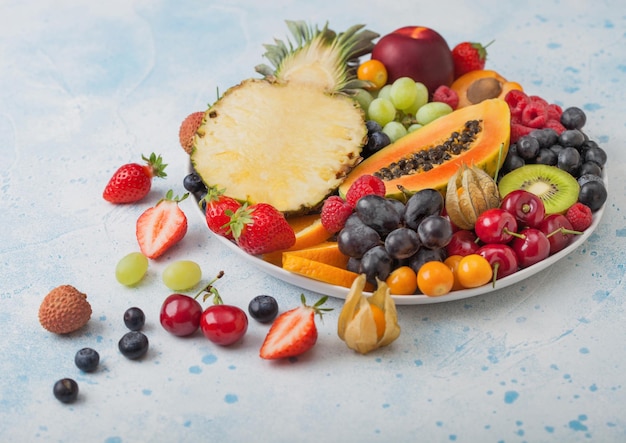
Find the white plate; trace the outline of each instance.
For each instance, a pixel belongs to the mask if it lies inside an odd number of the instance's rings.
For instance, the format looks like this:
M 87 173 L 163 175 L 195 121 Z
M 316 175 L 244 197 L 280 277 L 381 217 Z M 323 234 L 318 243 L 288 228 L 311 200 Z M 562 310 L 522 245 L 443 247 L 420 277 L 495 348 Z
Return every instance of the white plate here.
M 409 305 L 438 303 L 464 299 L 496 291 L 519 282 L 536 274 L 568 255 L 584 243 L 597 227 L 603 215 L 606 204 L 594 214 L 592 225 L 580 235 L 575 237 L 574 241 L 564 249 L 540 262 L 497 281 L 494 288 L 491 283 L 477 288 L 454 291 L 440 297 L 431 297 L 423 295 L 399 296 L 391 296 L 397 305 Z M 218 240 L 244 259 L 264 272 L 286 282 L 307 290 L 337 298 L 345 299 L 348 293 L 348 288 L 337 286 L 322 282 L 287 271 L 241 250 L 236 244 L 221 236 L 215 234 L 209 230 Z M 608 187 L 606 171 L 604 171 L 604 183 Z M 203 222 L 205 222 L 204 215 L 199 209 Z

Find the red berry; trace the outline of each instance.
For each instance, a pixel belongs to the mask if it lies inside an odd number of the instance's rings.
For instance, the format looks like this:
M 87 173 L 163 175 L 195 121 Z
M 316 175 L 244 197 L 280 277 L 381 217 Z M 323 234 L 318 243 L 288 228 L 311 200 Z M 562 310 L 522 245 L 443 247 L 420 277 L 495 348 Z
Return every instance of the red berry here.
M 459 99 L 457 92 L 453 90 L 449 87 L 445 85 L 441 85 L 436 89 L 434 93 L 431 101 L 436 102 L 442 102 L 448 104 L 452 109 L 456 109 L 458 107 Z
M 535 129 L 519 123 L 512 122 L 510 130 L 511 134 L 510 135 L 510 143 L 515 143 L 522 137 L 531 133 Z
M 520 268 L 526 268 L 548 257 L 550 253 L 550 243 L 546 235 L 538 229 L 532 228 L 526 228 L 519 233 L 519 236 L 515 237 L 511 243 L 511 246 L 515 252 L 518 258 L 518 263 Z
M 325 200 L 321 212 L 321 223 L 326 230 L 333 234 L 340 231 L 344 226 L 347 219 L 353 212 L 353 207 L 351 206 L 339 196 L 331 196 Z
M 183 294 L 172 294 L 166 298 L 162 305 L 160 313 L 160 322 L 163 328 L 170 333 L 177 336 L 189 336 L 198 330 L 202 313 L 202 308 L 199 302 L 193 298 Z
M 521 189 L 517 189 L 507 194 L 501 201 L 500 207 L 511 213 L 516 218 L 518 225 L 522 226 L 537 227 L 543 220 L 545 216 L 545 207 L 543 201 L 536 195 L 528 191 Z
M 590 208 L 582 203 L 577 202 L 568 209 L 566 213 L 566 217 L 571 224 L 573 229 L 577 231 L 583 231 L 589 227 L 592 223 L 592 212 Z
M 511 90 L 506 94 L 504 98 L 505 102 L 509 105 L 510 112 L 512 118 L 521 118 L 522 113 L 524 109 L 530 102 L 529 98 L 523 91 L 519 90 Z
M 544 127 L 545 128 L 547 128 L 555 130 L 559 135 L 564 131 L 565 131 L 565 127 L 561 124 L 559 120 L 555 120 L 549 119 L 546 123 Z
M 234 236 L 230 228 L 230 213 L 234 213 L 238 208 L 242 206 L 240 202 L 228 196 L 224 195 L 222 191 L 211 187 L 203 200 L 206 202 L 205 217 L 207 225 L 212 232 L 232 240 Z
M 461 42 L 452 49 L 452 54 L 455 72 L 455 78 L 457 78 L 468 72 L 476 70 L 480 70 L 484 69 L 487 55 L 486 49 L 493 41 L 484 46 L 480 43 L 470 42 Z
M 542 101 L 536 100 L 532 101 L 526 105 L 522 112 L 521 119 L 521 123 L 526 126 L 531 128 L 538 129 L 543 128 L 547 121 L 547 107 Z
M 560 123 L 561 116 L 563 112 L 562 108 L 558 105 L 553 103 L 547 106 L 548 120 L 552 120 L 559 121 Z
M 200 328 L 207 339 L 219 345 L 226 346 L 233 344 L 240 340 L 246 333 L 248 326 L 248 318 L 244 311 L 240 308 L 235 306 L 222 304 L 218 304 L 209 307 L 203 312 L 200 321 Z
M 166 176 L 164 170 L 167 165 L 163 164 L 161 156 L 152 153 L 149 158 L 142 156 L 146 164 L 131 163 L 121 166 L 113 175 L 107 184 L 103 192 L 103 198 L 108 201 L 116 204 L 137 202 L 143 198 L 149 193 L 151 187 L 152 177 L 159 177 L 161 178 Z
M 382 179 L 372 175 L 364 175 L 357 178 L 351 185 L 346 194 L 346 200 L 350 206 L 355 207 L 358 200 L 363 196 L 373 194 L 383 197 L 386 195 L 386 188 Z

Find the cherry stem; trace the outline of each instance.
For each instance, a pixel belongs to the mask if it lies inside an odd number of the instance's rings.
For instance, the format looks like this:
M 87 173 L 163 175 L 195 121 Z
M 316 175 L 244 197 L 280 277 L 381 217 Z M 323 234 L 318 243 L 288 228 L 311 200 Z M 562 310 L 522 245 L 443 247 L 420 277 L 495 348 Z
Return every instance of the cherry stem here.
M 583 232 L 574 230 L 572 230 L 562 227 L 561 227 L 549 233 L 546 237 L 549 238 L 555 234 L 560 233 L 564 235 L 570 234 L 577 235 L 583 234 Z
M 495 262 L 492 267 L 493 271 L 492 287 L 495 288 L 498 275 L 498 271 L 500 266 L 500 262 Z
M 523 234 L 522 234 L 512 231 L 505 227 L 503 230 L 503 232 L 507 234 L 521 239 L 525 239 L 527 237 Z
M 224 271 L 222 270 L 205 286 L 194 296 L 194 299 L 197 299 L 201 294 L 205 293 L 203 299 L 202 299 L 204 303 L 209 297 L 213 297 L 213 304 L 218 305 L 223 304 L 222 298 L 219 294 L 218 290 L 213 285 L 215 282 L 224 276 Z

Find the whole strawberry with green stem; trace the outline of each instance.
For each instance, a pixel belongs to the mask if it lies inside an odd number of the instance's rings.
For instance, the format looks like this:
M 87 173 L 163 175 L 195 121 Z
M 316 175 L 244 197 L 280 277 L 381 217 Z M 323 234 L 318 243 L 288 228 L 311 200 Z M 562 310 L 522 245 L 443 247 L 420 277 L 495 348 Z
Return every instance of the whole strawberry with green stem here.
M 274 206 L 266 203 L 257 203 L 252 205 L 244 204 L 235 211 L 226 210 L 230 218 L 229 225 L 229 230 L 238 246 L 247 253 L 254 255 L 258 255 L 289 248 L 295 244 L 295 232 L 286 220 L 282 212 L 278 211 Z
M 205 217 L 207 225 L 211 231 L 219 235 L 227 238 L 233 240 L 234 238 L 230 224 L 231 217 L 228 215 L 234 213 L 238 208 L 242 206 L 240 202 L 228 196 L 224 195 L 224 191 L 211 186 L 207 191 L 207 193 L 203 200 L 205 204 Z
M 471 71 L 484 69 L 487 57 L 487 47 L 493 43 L 493 40 L 485 45 L 474 42 L 463 42 L 456 45 L 452 50 L 452 54 L 454 65 L 455 75 L 455 79 Z
M 117 204 L 130 203 L 136 202 L 144 198 L 150 192 L 153 177 L 163 178 L 167 175 L 164 171 L 167 164 L 164 164 L 160 155 L 153 153 L 148 157 L 141 155 L 146 164 L 132 163 L 126 164 L 117 169 L 107 184 L 103 192 L 103 198 L 107 201 Z

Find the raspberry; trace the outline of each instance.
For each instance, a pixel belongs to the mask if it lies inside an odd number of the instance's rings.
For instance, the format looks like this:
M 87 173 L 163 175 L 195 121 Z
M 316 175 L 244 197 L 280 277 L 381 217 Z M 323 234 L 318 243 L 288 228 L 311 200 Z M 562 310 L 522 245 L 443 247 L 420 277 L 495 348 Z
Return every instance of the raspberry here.
M 510 143 L 515 143 L 523 136 L 527 135 L 535 129 L 531 128 L 519 123 L 512 122 L 510 130 Z
M 547 106 L 548 120 L 555 120 L 560 122 L 561 116 L 563 112 L 562 108 L 558 105 L 553 103 Z
M 385 197 L 386 193 L 385 183 L 378 177 L 371 175 L 363 175 L 356 179 L 349 188 L 346 194 L 346 200 L 349 205 L 354 208 L 358 200 L 365 195 L 374 194 Z
M 570 222 L 574 230 L 579 231 L 583 231 L 589 227 L 592 223 L 592 212 L 590 208 L 582 203 L 577 202 L 568 209 L 566 213 L 566 217 Z
M 521 121 L 523 125 L 533 128 L 540 129 L 544 127 L 547 121 L 547 106 L 542 102 L 538 100 L 532 101 L 524 107 L 522 112 Z
M 510 111 L 512 118 L 521 118 L 522 113 L 524 109 L 530 102 L 529 98 L 523 91 L 517 90 L 510 90 L 505 96 L 504 100 L 509 106 Z
M 457 92 L 445 85 L 441 85 L 436 89 L 434 93 L 431 101 L 438 102 L 442 102 L 448 104 L 452 109 L 456 109 L 458 107 L 459 99 Z
M 333 234 L 340 231 L 344 226 L 347 219 L 353 212 L 353 208 L 339 196 L 329 196 L 324 203 L 321 212 L 321 223 L 326 230 Z
M 544 126 L 544 128 L 547 128 L 555 130 L 559 135 L 566 129 L 560 122 L 561 121 L 549 119 Z
M 530 95 L 532 96 L 529 96 L 530 101 L 533 102 L 541 104 L 545 107 L 547 107 L 549 104 L 545 99 L 539 96 L 535 95 Z

